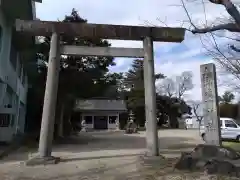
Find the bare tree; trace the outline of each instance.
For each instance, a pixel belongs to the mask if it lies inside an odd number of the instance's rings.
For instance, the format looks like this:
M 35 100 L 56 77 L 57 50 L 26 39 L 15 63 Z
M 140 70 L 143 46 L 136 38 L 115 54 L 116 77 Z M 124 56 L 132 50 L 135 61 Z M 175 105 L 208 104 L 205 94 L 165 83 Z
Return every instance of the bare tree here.
M 186 91 L 188 91 L 192 89 L 193 89 L 193 83 L 192 81 L 193 75 L 191 71 L 183 71 L 181 75 L 176 77 L 176 81 L 175 81 L 177 96 L 178 98 L 182 98 L 182 97 Z
M 176 92 L 175 86 L 175 82 L 174 82 L 173 78 L 167 78 L 163 79 L 160 83 L 158 87 L 157 85 L 157 90 L 159 94 L 161 94 L 169 96 L 170 98 L 174 96 Z
M 190 26 L 191 27 L 185 28 L 194 34 L 206 34 L 205 39 L 202 35 L 200 38 L 204 47 L 207 51 L 207 54 L 212 56 L 218 63 L 227 73 L 231 75 L 226 82 L 223 82 L 225 85 L 226 83 L 235 89 L 240 90 L 240 48 L 239 44 L 240 40 L 240 13 L 238 9 L 238 5 L 231 0 L 185 0 L 181 0 L 183 9 L 184 9 L 189 20 Z M 225 6 L 226 11 L 231 17 L 220 17 L 214 21 L 210 26 L 207 21 L 206 14 L 206 6 L 207 1 L 209 3 L 216 4 L 216 6 Z M 203 12 L 205 15 L 205 24 L 200 26 L 195 25 L 188 10 L 186 2 L 191 2 L 200 2 L 203 8 Z M 229 45 L 223 44 L 224 45 L 219 44 L 218 39 L 223 37 L 229 41 Z M 231 33 L 223 33 L 219 34 L 218 32 L 223 30 Z M 226 73 L 222 74 L 226 77 Z
M 181 73 L 183 74 L 170 78 L 166 78 L 161 81 L 157 88 L 158 93 L 169 96 L 169 97 L 173 97 L 173 96 L 178 98 L 182 98 L 185 93 L 193 88 L 192 78 L 193 76 L 191 71 L 185 71 Z
M 201 102 L 195 101 L 194 102 L 192 105 L 192 108 L 194 116 L 196 117 L 198 122 L 201 124 L 201 123 L 203 119 L 203 113 L 201 112 L 202 110 L 201 105 L 203 104 Z
M 203 117 L 204 119 L 203 113 L 203 109 L 201 101 L 191 101 L 190 103 L 191 105 L 193 116 L 195 116 L 197 120 L 197 121 L 199 124 L 199 130 L 202 123 Z

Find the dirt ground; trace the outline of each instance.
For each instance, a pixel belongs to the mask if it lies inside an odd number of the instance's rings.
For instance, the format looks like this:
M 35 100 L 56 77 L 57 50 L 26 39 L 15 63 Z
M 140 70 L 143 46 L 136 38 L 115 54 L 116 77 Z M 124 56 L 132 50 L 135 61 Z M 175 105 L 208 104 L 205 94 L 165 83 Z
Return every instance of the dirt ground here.
M 176 157 L 179 157 L 182 151 L 189 151 L 197 144 L 202 143 L 197 130 L 159 130 L 159 138 L 160 154 L 166 158 L 160 157 L 150 163 L 142 157 L 145 151 L 145 132 L 140 132 L 139 134 L 125 135 L 123 131 L 113 132 L 90 132 L 80 133 L 79 137 L 68 139 L 53 147 L 53 155 L 61 158 L 60 164 L 54 165 L 27 167 L 24 165 L 24 161 L 36 155 L 37 149 L 22 148 L 13 154 L 0 161 L 0 170 L 1 180 L 26 180 L 30 179 L 43 180 L 85 180 L 89 179 L 93 180 L 98 179 L 109 180 L 142 179 L 194 179 L 192 173 L 190 176 L 185 174 L 179 174 L 179 172 L 173 171 L 173 165 L 176 161 Z M 200 176 L 200 173 L 193 175 L 195 176 Z

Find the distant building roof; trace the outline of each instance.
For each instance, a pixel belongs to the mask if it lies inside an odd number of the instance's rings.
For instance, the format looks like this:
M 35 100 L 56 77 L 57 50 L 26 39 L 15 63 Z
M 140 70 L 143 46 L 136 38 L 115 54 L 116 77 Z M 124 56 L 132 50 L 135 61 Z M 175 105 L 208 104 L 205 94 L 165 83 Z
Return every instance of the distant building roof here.
M 87 99 L 89 100 L 78 99 L 77 101 L 76 99 L 74 110 L 77 111 L 126 111 L 127 109 L 126 104 L 124 100 L 113 100 L 95 99 Z

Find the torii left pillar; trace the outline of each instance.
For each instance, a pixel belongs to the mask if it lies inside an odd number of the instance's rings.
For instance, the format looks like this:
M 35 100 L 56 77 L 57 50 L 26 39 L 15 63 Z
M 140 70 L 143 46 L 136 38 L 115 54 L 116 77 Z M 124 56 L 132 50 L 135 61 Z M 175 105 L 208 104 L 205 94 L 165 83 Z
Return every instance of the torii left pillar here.
M 59 78 L 60 62 L 60 43 L 59 36 L 55 31 L 52 35 L 51 40 L 49 56 L 48 69 L 46 85 L 45 91 L 44 102 L 42 118 L 40 135 L 39 146 L 39 155 L 36 157 L 34 157 L 26 162 L 26 165 L 30 165 L 51 164 L 56 164 L 59 160 L 60 159 L 52 156 L 51 157 L 52 147 L 53 135 L 54 129 L 55 113 L 57 97 L 58 85 Z

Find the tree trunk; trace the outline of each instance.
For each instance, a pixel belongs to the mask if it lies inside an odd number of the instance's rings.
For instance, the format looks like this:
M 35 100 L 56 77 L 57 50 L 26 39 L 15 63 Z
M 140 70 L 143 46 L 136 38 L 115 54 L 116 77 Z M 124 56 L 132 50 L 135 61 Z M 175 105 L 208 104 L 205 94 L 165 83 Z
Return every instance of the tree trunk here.
M 227 0 L 223 0 L 222 2 L 225 7 L 227 11 L 235 21 L 239 26 L 240 24 L 240 14 L 237 8 L 232 2 L 233 1 Z
M 73 126 L 71 120 L 71 113 L 68 113 L 67 119 L 70 125 L 70 130 L 69 135 L 71 135 L 74 131 Z
M 179 128 L 179 123 L 177 117 L 173 116 L 170 116 L 169 119 L 170 123 L 170 127 L 173 128 Z
M 199 126 L 198 124 L 199 128 L 198 126 L 199 134 L 201 135 L 200 129 L 201 131 L 200 127 L 201 125 L 201 121 L 199 121 Z
M 63 133 L 63 126 L 64 116 L 64 112 L 65 108 L 63 103 L 61 106 L 60 119 L 59 117 L 58 128 L 58 135 L 59 137 L 63 137 L 64 136 Z

